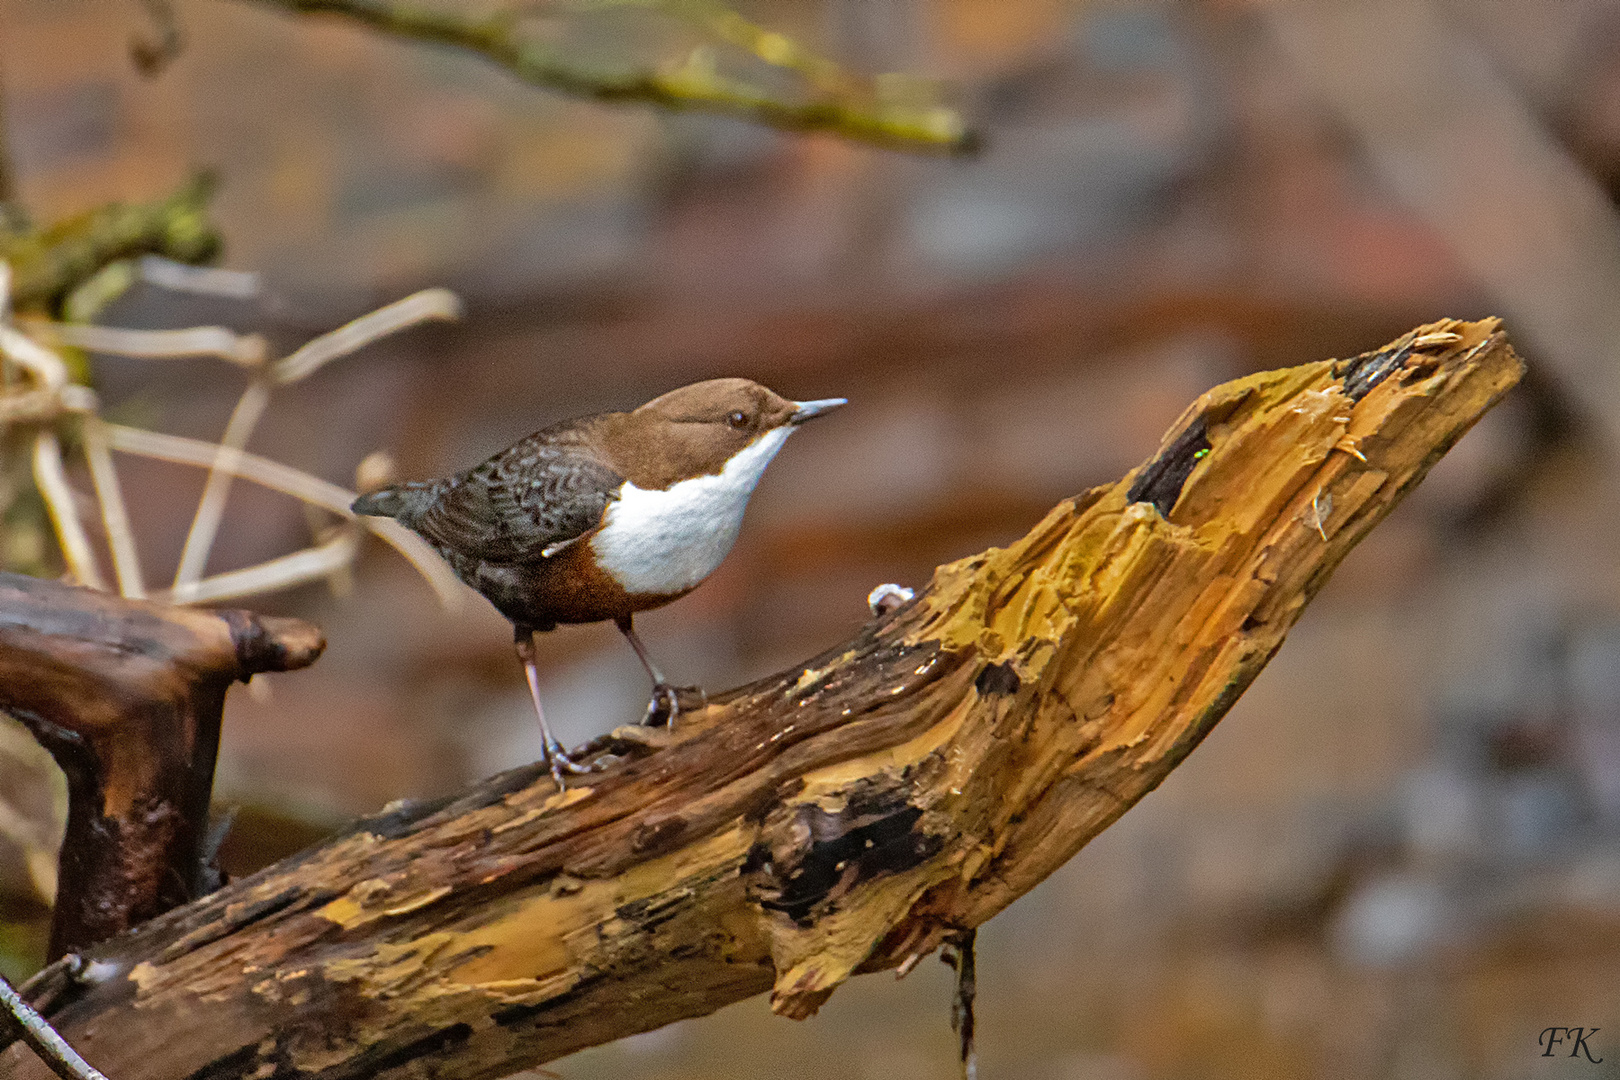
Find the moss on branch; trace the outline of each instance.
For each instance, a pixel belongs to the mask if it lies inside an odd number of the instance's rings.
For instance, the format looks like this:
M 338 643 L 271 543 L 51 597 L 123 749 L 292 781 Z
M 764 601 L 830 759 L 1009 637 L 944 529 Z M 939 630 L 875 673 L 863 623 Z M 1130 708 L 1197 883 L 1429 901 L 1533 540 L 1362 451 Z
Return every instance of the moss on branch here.
M 322 14 L 346 18 L 386 34 L 462 49 L 483 57 L 531 84 L 603 102 L 640 102 L 676 110 L 695 110 L 736 116 L 782 130 L 827 133 L 895 149 L 942 153 L 971 153 L 979 141 L 957 111 L 933 101 L 924 80 L 899 76 L 859 77 L 797 45 L 784 35 L 758 27 L 721 5 L 704 0 L 668 0 L 630 5 L 648 11 L 661 11 L 694 24 L 720 42 L 740 48 L 772 68 L 798 76 L 805 86 L 799 95 L 784 95 L 757 83 L 721 74 L 707 49 L 695 49 L 680 67 L 658 70 L 586 64 L 565 50 L 524 32 L 522 22 L 534 12 L 504 10 L 485 14 L 398 0 L 256 0 L 262 4 L 301 14 Z
M 216 184 L 211 174 L 199 174 L 171 196 L 150 203 L 105 205 L 45 228 L 7 231 L 0 227 L 0 258 L 12 267 L 11 303 L 16 309 L 57 314 L 71 292 L 113 261 L 154 253 L 186 264 L 212 261 L 221 247 L 221 238 L 207 217 L 207 205 Z

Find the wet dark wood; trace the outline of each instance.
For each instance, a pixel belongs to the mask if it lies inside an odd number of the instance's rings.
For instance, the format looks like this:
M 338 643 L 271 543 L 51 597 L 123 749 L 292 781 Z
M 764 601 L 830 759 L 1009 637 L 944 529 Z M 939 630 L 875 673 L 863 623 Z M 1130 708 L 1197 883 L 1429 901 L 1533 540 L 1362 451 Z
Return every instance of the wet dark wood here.
M 19 719 L 52 754 L 68 778 L 71 807 L 62 851 L 50 948 L 51 958 L 96 943 L 202 895 L 207 883 L 202 848 L 226 689 L 256 673 L 296 669 L 313 661 L 325 645 L 319 630 L 299 620 L 255 615 L 245 612 L 174 608 L 14 574 L 0 574 L 0 708 Z

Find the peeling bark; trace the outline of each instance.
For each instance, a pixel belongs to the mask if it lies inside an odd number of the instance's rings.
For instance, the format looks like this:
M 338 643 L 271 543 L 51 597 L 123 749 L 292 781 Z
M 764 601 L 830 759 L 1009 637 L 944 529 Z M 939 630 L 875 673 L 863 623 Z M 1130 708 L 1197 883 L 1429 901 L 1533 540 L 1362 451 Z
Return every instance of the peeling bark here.
M 981 924 L 1044 878 L 1158 783 L 1198 744 L 1254 677 L 1342 557 L 1520 376 L 1521 365 L 1494 322 L 1433 324 L 1366 356 L 1253 375 L 1211 390 L 1188 409 L 1152 460 L 1119 482 L 1061 503 L 1021 541 L 939 568 L 929 588 L 846 643 L 788 671 L 716 698 L 672 732 L 620 731 L 597 749 L 641 749 L 558 794 L 540 765 L 504 773 L 449 801 L 397 810 L 93 950 L 95 963 L 79 983 L 50 969 L 27 988 L 86 1058 L 120 1080 L 404 1076 L 492 1078 L 769 990 L 777 1013 L 807 1017 L 851 974 L 896 967 Z M 43 1071 L 12 1048 L 0 1073 L 37 1078 Z

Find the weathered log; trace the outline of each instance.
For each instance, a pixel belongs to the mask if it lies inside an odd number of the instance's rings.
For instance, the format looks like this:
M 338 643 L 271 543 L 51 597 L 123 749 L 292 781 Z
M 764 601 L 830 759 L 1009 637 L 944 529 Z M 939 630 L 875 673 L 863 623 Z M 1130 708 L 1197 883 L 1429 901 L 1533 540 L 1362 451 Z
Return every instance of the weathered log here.
M 619 761 L 559 794 L 538 765 L 497 776 L 452 801 L 398 809 L 95 949 L 79 980 L 50 969 L 27 988 L 86 1057 L 118 1080 L 400 1076 L 494 1077 L 770 990 L 779 1014 L 807 1016 L 850 974 L 902 966 L 995 914 L 1050 873 L 1154 786 L 1199 743 L 1266 662 L 1338 561 L 1521 375 L 1520 363 L 1493 322 L 1432 324 L 1370 355 L 1254 375 L 1211 390 L 1185 412 L 1153 460 L 1118 483 L 1062 503 L 1020 541 L 941 568 L 922 595 L 814 660 L 715 699 L 640 757 Z M 0 1073 L 37 1078 L 43 1069 L 12 1048 Z
M 112 936 L 207 892 L 201 855 L 226 691 L 231 684 L 259 672 L 291 670 L 311 663 L 325 646 L 319 630 L 301 620 L 164 606 L 9 573 L 0 573 L 0 708 L 18 718 L 52 754 L 69 781 L 69 816 L 61 854 L 50 947 L 52 959 Z

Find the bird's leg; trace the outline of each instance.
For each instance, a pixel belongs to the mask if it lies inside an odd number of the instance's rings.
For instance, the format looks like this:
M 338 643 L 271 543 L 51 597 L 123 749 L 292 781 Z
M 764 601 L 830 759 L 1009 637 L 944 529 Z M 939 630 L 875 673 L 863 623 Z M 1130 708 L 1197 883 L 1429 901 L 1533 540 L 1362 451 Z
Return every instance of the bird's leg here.
M 667 718 L 663 722 L 672 728 L 681 711 L 681 689 L 670 684 L 655 664 L 634 630 L 631 615 L 624 615 L 616 618 L 615 623 L 634 650 L 654 684 L 644 723 L 654 726 L 658 726 L 660 714 L 667 708 Z M 701 701 L 701 690 L 698 694 Z
M 563 748 L 551 734 L 545 716 L 539 691 L 538 676 L 535 660 L 534 636 L 536 632 L 532 628 L 515 627 L 515 643 L 518 656 L 523 666 L 541 731 L 543 743 L 543 757 L 560 792 L 567 790 L 563 776 L 564 770 L 577 774 L 589 772 L 589 767 L 575 764 L 566 754 Z

